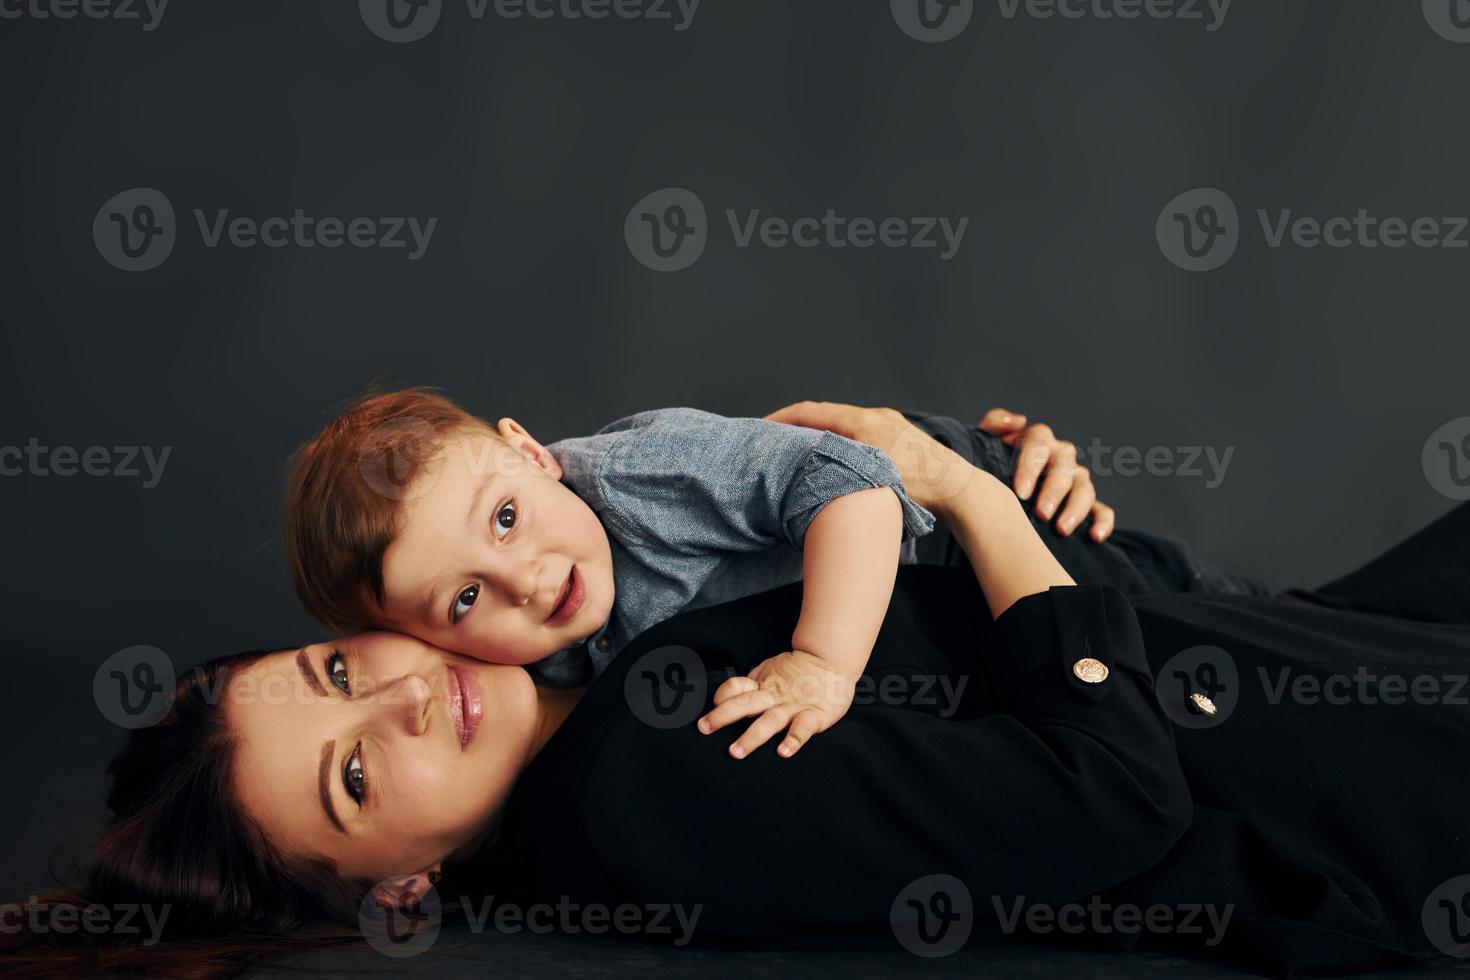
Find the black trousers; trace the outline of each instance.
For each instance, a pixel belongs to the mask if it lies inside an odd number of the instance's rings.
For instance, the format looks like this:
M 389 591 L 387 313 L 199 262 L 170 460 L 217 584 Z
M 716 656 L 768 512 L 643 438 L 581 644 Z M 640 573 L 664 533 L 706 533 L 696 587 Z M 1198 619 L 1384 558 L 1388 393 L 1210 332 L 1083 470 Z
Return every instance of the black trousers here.
M 1354 571 L 1315 590 L 1293 590 L 1287 594 L 1334 608 L 1393 616 L 1420 622 L 1470 625 L 1470 502 L 1463 503 L 1388 551 Z

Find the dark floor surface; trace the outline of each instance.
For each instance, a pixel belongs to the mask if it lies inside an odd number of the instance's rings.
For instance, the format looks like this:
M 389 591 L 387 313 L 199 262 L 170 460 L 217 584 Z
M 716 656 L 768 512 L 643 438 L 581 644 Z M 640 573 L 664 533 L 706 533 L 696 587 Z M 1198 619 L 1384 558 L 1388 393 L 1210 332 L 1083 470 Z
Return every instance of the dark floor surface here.
M 1098 953 L 1004 944 L 964 950 L 945 957 L 926 959 L 900 951 L 742 951 L 668 948 L 612 939 L 597 940 L 558 935 L 498 934 L 492 937 L 445 931 L 430 949 L 410 958 L 394 959 L 370 949 L 334 950 L 283 958 L 279 967 L 257 970 L 251 977 L 279 980 L 304 977 L 404 976 L 445 978 L 493 977 L 497 980 L 554 977 L 698 976 L 702 980 L 756 980 L 795 977 L 812 980 L 860 980 L 897 976 L 936 977 L 978 977 L 1012 980 L 1063 978 L 1070 980 L 1122 980 L 1126 978 L 1233 978 L 1251 975 L 1216 964 L 1157 952 Z M 1444 959 L 1403 970 L 1354 976 L 1408 978 L 1447 976 L 1470 978 L 1470 959 Z

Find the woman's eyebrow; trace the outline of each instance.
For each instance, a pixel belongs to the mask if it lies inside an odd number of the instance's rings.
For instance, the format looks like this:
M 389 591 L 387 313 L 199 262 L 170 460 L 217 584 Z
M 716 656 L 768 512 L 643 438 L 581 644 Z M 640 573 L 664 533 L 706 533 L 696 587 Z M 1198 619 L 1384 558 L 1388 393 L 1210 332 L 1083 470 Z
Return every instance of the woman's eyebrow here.
M 329 781 L 335 749 L 335 740 L 326 742 L 323 747 L 319 767 L 319 792 L 322 805 L 326 815 L 339 832 L 345 834 L 346 830 L 336 813 L 332 802 Z
M 309 688 L 319 696 L 325 697 L 329 694 L 311 666 L 304 646 L 298 651 L 295 660 Z

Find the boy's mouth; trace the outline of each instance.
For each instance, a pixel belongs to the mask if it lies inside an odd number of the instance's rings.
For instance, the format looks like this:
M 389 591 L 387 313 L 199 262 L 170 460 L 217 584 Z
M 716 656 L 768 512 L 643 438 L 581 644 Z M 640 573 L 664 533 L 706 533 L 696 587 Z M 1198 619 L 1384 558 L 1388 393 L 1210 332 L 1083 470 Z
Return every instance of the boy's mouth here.
M 585 598 L 585 584 L 575 563 L 571 568 L 559 594 L 546 620 L 547 625 L 558 626 L 569 622 L 579 610 Z

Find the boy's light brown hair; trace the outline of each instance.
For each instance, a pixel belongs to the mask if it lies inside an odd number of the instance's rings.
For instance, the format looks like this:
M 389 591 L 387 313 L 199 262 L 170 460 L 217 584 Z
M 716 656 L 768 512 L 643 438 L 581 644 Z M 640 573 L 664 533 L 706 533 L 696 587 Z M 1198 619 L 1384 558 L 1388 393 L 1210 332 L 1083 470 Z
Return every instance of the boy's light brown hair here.
M 416 482 L 450 437 L 471 432 L 495 432 L 485 421 L 467 412 L 431 388 L 420 387 L 363 395 L 293 455 L 284 500 L 284 539 L 287 562 L 296 592 L 312 617 L 339 634 L 382 626 L 384 604 L 383 557 L 396 532 L 401 502 L 424 488 Z

